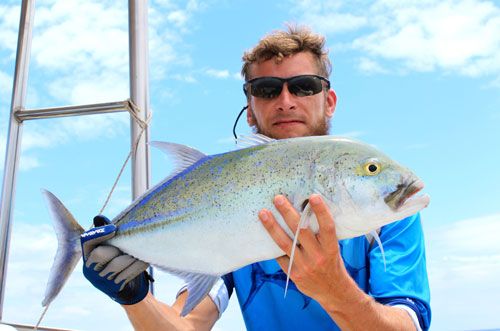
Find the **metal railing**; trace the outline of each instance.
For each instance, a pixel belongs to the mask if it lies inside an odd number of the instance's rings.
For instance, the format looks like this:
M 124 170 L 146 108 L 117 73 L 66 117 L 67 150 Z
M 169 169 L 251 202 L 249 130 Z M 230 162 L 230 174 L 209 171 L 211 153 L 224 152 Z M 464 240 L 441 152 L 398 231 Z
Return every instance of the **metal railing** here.
M 12 97 L 9 123 L 3 181 L 0 204 L 0 321 L 3 320 L 3 310 L 11 230 L 11 225 L 13 218 L 16 178 L 21 148 L 23 121 L 45 118 L 76 116 L 126 111 L 130 109 L 129 100 L 105 103 L 73 106 L 25 110 L 25 105 L 35 5 L 35 0 L 23 0 L 22 2 Z M 139 111 L 136 115 L 142 120 L 146 122 L 149 117 L 149 82 L 148 59 L 148 5 L 147 0 L 129 0 L 129 48 L 130 100 Z M 148 145 L 149 136 L 148 127 L 141 135 L 142 129 L 135 119 L 131 117 L 131 146 L 135 147 L 136 140 L 139 140 L 136 152 L 132 154 L 132 198 L 136 199 L 150 187 L 150 159 Z

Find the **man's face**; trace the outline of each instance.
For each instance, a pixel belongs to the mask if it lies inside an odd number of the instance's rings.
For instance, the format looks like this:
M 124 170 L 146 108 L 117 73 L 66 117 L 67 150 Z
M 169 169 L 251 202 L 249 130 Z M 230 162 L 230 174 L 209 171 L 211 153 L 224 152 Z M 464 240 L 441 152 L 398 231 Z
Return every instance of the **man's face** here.
M 332 116 L 335 109 L 336 96 L 333 90 L 325 90 L 315 95 L 299 97 L 292 94 L 288 91 L 288 86 L 286 82 L 281 94 L 275 98 L 268 99 L 250 96 L 247 114 L 247 121 L 250 126 L 255 126 L 258 133 L 277 139 L 328 134 L 329 120 Z M 319 74 L 313 55 L 307 52 L 302 52 L 283 59 L 279 64 L 273 59 L 257 64 L 253 64 L 251 68 L 252 78 L 271 76 L 285 78 L 307 74 Z

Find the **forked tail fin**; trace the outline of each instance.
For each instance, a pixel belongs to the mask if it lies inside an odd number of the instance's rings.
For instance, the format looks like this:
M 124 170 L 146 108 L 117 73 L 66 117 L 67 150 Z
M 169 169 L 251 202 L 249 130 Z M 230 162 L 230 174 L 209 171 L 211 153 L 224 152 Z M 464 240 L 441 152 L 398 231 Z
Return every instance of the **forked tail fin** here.
M 50 271 L 44 298 L 42 304 L 45 307 L 49 305 L 59 293 L 81 257 L 80 235 L 85 231 L 77 222 L 71 214 L 57 197 L 47 190 L 42 190 L 42 193 L 46 200 L 48 207 L 53 219 L 53 224 L 56 234 L 58 242 L 58 247 L 54 261 Z

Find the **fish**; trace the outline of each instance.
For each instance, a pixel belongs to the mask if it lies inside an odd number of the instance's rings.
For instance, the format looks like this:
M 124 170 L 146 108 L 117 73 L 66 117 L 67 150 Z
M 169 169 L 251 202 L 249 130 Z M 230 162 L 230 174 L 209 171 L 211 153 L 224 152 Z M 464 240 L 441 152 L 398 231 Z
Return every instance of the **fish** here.
M 175 168 L 172 174 L 140 196 L 112 220 L 117 229 L 115 236 L 105 242 L 138 259 L 183 279 L 187 284 L 188 297 L 181 313 L 184 317 L 204 298 L 218 279 L 223 275 L 255 262 L 276 258 L 285 255 L 259 221 L 258 212 L 265 207 L 274 213 L 279 224 L 297 243 L 297 235 L 292 232 L 273 205 L 273 198 L 279 194 L 285 195 L 301 214 L 300 228 L 308 227 L 317 234 L 319 229 L 318 222 L 307 201 L 311 194 L 320 194 L 333 215 L 338 240 L 365 235 L 376 235 L 376 230 L 385 225 L 412 215 L 427 207 L 431 198 L 426 194 L 416 194 L 424 188 L 423 182 L 409 169 L 394 161 L 376 148 L 366 143 L 348 138 L 331 136 L 315 136 L 275 140 L 258 134 L 239 139 L 248 146 L 224 153 L 209 156 L 189 146 L 166 142 L 150 143 L 173 157 Z M 80 237 L 85 231 L 56 196 L 47 190 L 43 192 L 53 219 L 59 244 L 51 271 L 42 306 L 47 307 L 55 299 L 81 257 Z

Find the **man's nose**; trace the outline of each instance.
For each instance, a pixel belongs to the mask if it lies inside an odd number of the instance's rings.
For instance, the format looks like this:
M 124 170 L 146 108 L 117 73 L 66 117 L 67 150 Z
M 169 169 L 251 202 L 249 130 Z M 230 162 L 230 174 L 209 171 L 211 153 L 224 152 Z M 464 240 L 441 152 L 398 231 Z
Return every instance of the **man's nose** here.
M 288 88 L 288 83 L 284 83 L 281 93 L 278 95 L 277 100 L 277 104 L 278 108 L 282 110 L 286 110 L 295 108 L 295 96 L 291 94 Z

